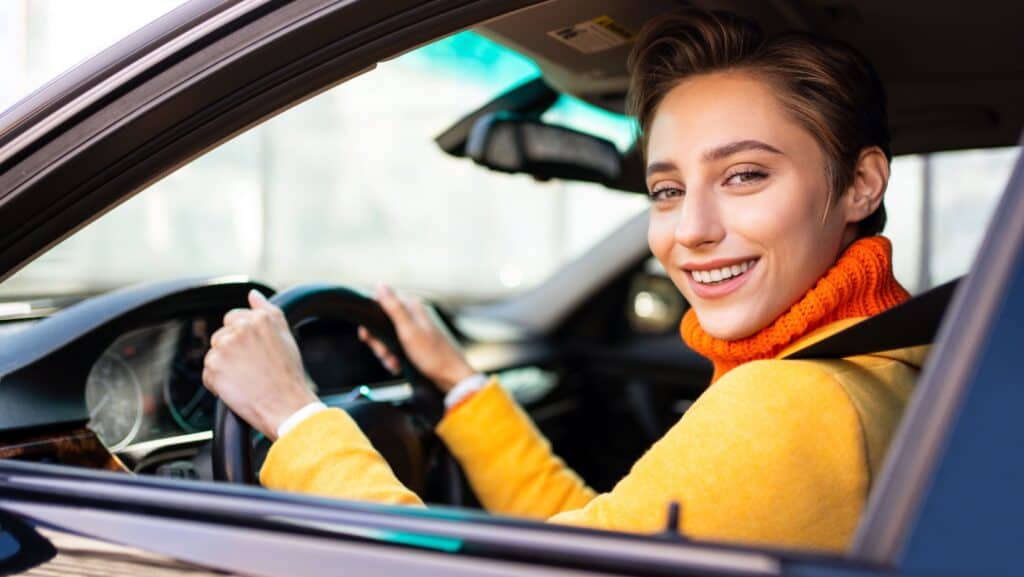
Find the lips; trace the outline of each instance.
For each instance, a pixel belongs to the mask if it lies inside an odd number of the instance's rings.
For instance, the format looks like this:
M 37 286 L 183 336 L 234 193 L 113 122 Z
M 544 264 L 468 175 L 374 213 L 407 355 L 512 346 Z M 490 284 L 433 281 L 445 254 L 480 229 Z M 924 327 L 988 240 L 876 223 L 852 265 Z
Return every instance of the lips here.
M 751 271 L 755 268 L 759 260 L 758 258 L 749 258 L 747 259 L 727 261 L 714 261 L 707 263 L 689 264 L 682 267 L 697 297 L 708 299 L 724 297 L 740 288 L 751 275 Z
M 696 282 L 707 285 L 711 285 L 726 281 L 733 277 L 737 277 L 746 272 L 757 263 L 757 258 L 736 264 L 728 265 L 707 270 L 698 270 L 696 269 L 687 271 Z

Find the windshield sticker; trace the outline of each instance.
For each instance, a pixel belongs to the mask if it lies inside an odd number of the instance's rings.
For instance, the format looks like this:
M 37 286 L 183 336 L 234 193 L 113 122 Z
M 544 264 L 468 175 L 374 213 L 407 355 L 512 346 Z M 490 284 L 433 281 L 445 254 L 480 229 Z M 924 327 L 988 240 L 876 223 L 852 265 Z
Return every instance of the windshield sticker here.
M 571 26 L 549 31 L 548 35 L 578 51 L 585 54 L 592 54 L 620 46 L 633 40 L 634 34 L 605 14 L 597 18 Z

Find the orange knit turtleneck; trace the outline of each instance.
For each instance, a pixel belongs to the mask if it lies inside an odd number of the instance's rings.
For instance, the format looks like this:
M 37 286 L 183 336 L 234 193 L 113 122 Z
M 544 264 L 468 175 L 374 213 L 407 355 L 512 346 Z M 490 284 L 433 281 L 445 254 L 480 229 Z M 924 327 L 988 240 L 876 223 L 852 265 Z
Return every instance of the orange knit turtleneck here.
M 733 368 L 748 361 L 773 358 L 788 346 L 815 329 L 843 319 L 872 316 L 888 309 L 908 299 L 910 294 L 893 278 L 891 262 L 891 243 L 886 237 L 874 236 L 859 239 L 849 246 L 830 270 L 799 300 L 767 327 L 749 337 L 730 341 L 716 338 L 704 332 L 692 308 L 685 314 L 680 327 L 681 336 L 688 346 L 714 363 L 713 382 Z

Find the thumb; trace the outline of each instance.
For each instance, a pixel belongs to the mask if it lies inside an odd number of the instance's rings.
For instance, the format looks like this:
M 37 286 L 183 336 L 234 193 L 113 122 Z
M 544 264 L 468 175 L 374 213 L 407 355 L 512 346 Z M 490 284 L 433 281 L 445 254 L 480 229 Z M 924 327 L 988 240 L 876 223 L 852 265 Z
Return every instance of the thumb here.
M 250 307 L 254 310 L 272 308 L 273 306 L 265 296 L 257 289 L 251 289 L 248 294 L 248 300 Z

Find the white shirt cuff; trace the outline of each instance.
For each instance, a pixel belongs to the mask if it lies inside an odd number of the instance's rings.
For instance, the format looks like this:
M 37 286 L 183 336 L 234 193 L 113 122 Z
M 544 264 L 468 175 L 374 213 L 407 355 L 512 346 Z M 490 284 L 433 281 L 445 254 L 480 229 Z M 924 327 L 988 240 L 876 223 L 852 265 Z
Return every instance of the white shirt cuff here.
M 446 395 L 444 399 L 444 403 L 446 410 L 451 408 L 481 389 L 487 384 L 488 380 L 487 376 L 482 373 L 478 373 L 465 378 L 456 384 Z
M 444 399 L 445 408 L 449 409 L 481 389 L 488 383 L 488 377 L 482 373 L 477 373 L 462 380 L 449 390 Z M 315 401 L 297 410 L 282 422 L 277 429 L 277 439 L 281 438 L 309 417 L 328 408 L 323 402 Z
M 280 439 L 286 434 L 302 422 L 313 415 L 328 408 L 323 402 L 315 401 L 297 410 L 282 422 L 277 429 L 277 438 Z

